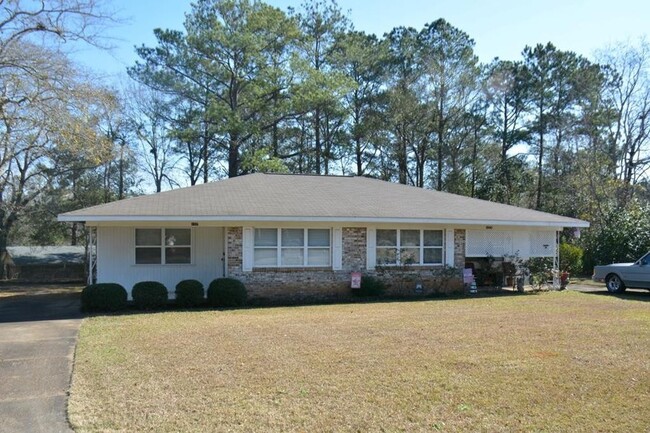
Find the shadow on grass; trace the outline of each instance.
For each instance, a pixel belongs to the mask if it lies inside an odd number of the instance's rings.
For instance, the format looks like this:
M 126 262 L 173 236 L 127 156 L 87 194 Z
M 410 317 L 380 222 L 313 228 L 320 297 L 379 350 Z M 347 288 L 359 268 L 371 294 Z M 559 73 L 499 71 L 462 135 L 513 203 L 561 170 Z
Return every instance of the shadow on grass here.
M 83 317 L 80 308 L 80 298 L 81 286 L 72 284 L 14 284 L 10 285 L 2 284 L 0 288 L 0 323 L 26 322 L 37 321 L 75 319 Z
M 616 294 L 610 293 L 606 290 L 583 291 L 582 293 L 589 295 L 593 295 L 617 298 L 623 300 L 629 301 L 633 301 L 650 302 L 650 291 L 646 290 L 638 289 L 629 289 L 625 292 L 620 294 Z
M 511 290 L 494 290 L 487 292 L 479 292 L 475 294 L 460 294 L 448 295 L 444 294 L 413 296 L 388 296 L 362 297 L 350 296 L 326 299 L 300 300 L 271 300 L 267 298 L 251 298 L 246 305 L 238 307 L 215 307 L 205 304 L 192 308 L 176 306 L 171 299 L 165 308 L 145 310 L 138 309 L 130 301 L 128 307 L 124 310 L 109 312 L 90 311 L 82 313 L 87 317 L 100 316 L 110 316 L 144 314 L 155 314 L 167 312 L 210 312 L 231 311 L 255 309 L 267 309 L 293 307 L 301 307 L 335 305 L 377 304 L 388 303 L 412 303 L 434 301 L 455 301 L 471 299 L 502 297 L 522 297 L 534 295 L 540 293 L 528 291 L 524 293 Z

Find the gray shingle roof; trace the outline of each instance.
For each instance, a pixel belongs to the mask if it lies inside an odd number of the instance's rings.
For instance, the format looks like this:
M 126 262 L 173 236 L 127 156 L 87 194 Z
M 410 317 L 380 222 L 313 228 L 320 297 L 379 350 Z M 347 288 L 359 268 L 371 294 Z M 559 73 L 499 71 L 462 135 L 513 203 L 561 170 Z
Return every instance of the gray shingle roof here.
M 84 246 L 9 246 L 7 249 L 16 266 L 37 265 L 47 265 L 70 264 L 74 263 L 79 264 L 84 263 L 85 255 L 85 250 Z
M 276 221 L 284 220 L 372 222 L 429 222 L 434 223 L 587 227 L 588 223 L 580 220 L 482 200 L 362 177 L 262 174 L 252 174 L 210 183 L 132 198 L 61 214 L 58 220 L 95 222 L 100 221 Z

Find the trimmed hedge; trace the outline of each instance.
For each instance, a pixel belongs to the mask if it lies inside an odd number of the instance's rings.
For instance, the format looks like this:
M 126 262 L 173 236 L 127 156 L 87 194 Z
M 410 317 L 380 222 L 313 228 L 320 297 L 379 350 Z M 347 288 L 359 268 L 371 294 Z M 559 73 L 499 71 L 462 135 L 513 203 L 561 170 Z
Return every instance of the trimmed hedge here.
M 247 300 L 247 291 L 243 283 L 237 279 L 229 278 L 219 278 L 212 281 L 208 287 L 207 298 L 209 305 L 215 307 L 237 307 L 245 305 Z
M 82 291 L 81 296 L 81 305 L 82 311 L 118 311 L 127 308 L 127 293 L 125 288 L 119 284 L 113 283 L 100 283 L 86 286 Z
M 356 295 L 362 297 L 371 297 L 380 296 L 384 293 L 385 289 L 385 283 L 381 280 L 371 276 L 362 276 L 360 289 L 354 289 L 353 292 Z
M 168 292 L 166 287 L 161 283 L 154 281 L 144 281 L 135 284 L 132 290 L 133 304 L 139 309 L 147 310 L 154 309 L 159 309 L 167 305 L 168 297 Z
M 175 301 L 178 306 L 188 308 L 200 306 L 204 300 L 204 289 L 203 284 L 199 281 L 191 279 L 180 281 L 176 286 L 176 297 Z

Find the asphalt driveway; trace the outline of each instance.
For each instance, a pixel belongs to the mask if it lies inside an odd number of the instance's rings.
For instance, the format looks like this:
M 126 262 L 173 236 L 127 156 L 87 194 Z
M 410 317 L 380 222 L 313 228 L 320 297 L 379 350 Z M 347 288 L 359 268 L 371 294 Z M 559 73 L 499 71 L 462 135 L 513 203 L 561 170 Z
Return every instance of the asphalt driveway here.
M 81 321 L 78 293 L 67 293 L 49 294 L 41 290 L 37 295 L 28 293 L 11 296 L 0 297 L 0 432 L 71 432 L 66 416 L 67 395 L 70 382 L 74 350 Z

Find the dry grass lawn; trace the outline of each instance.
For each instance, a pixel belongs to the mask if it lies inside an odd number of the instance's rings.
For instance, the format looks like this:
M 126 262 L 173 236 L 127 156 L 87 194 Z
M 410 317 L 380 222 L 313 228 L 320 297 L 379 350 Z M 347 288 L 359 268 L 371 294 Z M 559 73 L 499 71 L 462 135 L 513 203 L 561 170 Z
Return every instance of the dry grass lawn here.
M 77 283 L 65 284 L 46 284 L 42 283 L 26 284 L 13 284 L 9 283 L 0 285 L 0 298 L 8 298 L 18 296 L 58 295 L 75 294 L 81 293 L 83 286 Z
M 558 292 L 533 295 L 470 299 L 192 312 L 174 312 L 91 318 L 84 321 L 77 350 L 68 414 L 77 432 L 200 432 L 221 431 L 264 432 L 367 432 L 457 432 L 543 431 L 548 432 L 650 432 L 650 299 L 641 295 L 625 299 L 573 292 Z

